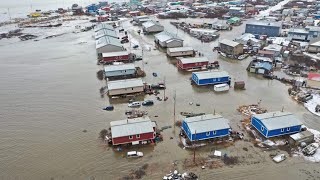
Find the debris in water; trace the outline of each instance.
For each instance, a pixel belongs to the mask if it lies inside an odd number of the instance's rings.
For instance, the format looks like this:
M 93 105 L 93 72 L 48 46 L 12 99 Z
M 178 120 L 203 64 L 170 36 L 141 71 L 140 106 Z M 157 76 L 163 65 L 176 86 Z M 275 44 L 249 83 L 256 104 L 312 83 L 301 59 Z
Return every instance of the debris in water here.
M 84 129 L 82 132 L 86 133 L 88 131 Z

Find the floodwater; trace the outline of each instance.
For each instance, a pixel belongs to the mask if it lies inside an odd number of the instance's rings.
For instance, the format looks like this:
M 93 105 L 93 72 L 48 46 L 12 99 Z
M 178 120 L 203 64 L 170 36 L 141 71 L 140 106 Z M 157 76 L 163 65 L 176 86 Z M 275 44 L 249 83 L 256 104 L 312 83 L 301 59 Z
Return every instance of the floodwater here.
M 97 137 L 101 129 L 108 128 L 110 121 L 124 119 L 124 112 L 128 109 L 126 103 L 115 103 L 115 111 L 111 112 L 101 111 L 102 107 L 109 104 L 108 97 L 100 98 L 99 89 L 106 84 L 96 78 L 96 72 L 103 67 L 96 65 L 95 43 L 91 32 L 71 34 L 36 42 L 32 41 L 19 42 L 8 40 L 0 41 L 0 142 L 0 179 L 87 179 L 91 178 L 100 179 L 116 179 L 130 172 L 130 170 L 146 163 L 153 165 L 150 174 L 144 179 L 159 179 L 170 170 L 174 161 L 182 163 L 185 158 L 191 158 L 191 152 L 184 150 L 178 146 L 177 129 L 173 135 L 173 129 L 164 130 L 164 141 L 150 147 L 133 148 L 144 152 L 145 156 L 140 159 L 128 160 L 123 157 L 126 152 L 116 152 L 107 146 L 101 144 Z M 154 106 L 140 108 L 147 110 L 152 119 L 157 121 L 158 126 L 173 125 L 174 120 L 173 111 L 173 96 L 175 91 L 177 99 L 176 112 L 176 120 L 183 118 L 177 114 L 182 111 L 187 111 L 211 113 L 215 112 L 221 114 L 230 121 L 232 128 L 238 129 L 242 117 L 235 109 L 242 104 L 256 103 L 261 100 L 261 105 L 271 111 L 284 109 L 293 112 L 302 119 L 305 124 L 315 129 L 320 129 L 320 121 L 302 106 L 294 102 L 287 94 L 287 86 L 277 81 L 266 80 L 247 73 L 246 68 L 250 60 L 238 61 L 222 60 L 211 49 L 218 44 L 218 40 L 212 43 L 202 43 L 170 25 L 169 20 L 160 20 L 167 30 L 178 33 L 184 40 L 185 46 L 191 46 L 203 53 L 211 60 L 219 60 L 222 70 L 228 71 L 234 80 L 244 80 L 246 84 L 246 91 L 236 91 L 232 89 L 226 93 L 214 93 L 212 88 L 195 87 L 190 84 L 190 73 L 182 73 L 175 67 L 174 62 L 166 57 L 164 53 L 154 49 L 153 37 L 136 34 L 137 27 L 131 27 L 130 22 L 125 22 L 121 25 L 126 29 L 130 29 L 132 42 L 140 44 L 140 49 L 133 51 L 139 54 L 143 46 L 144 61 L 135 63 L 146 71 L 147 75 L 144 79 L 146 83 L 157 83 L 165 80 L 167 87 L 166 94 L 168 101 L 156 101 Z M 224 168 L 199 172 L 201 179 L 211 179 L 215 177 L 222 179 L 259 179 L 287 177 L 298 179 L 309 177 L 301 172 L 307 169 L 312 173 L 316 169 L 316 164 L 304 162 L 297 158 L 293 158 L 282 164 L 276 165 L 266 159 L 262 152 L 244 142 L 240 142 L 239 147 L 247 146 L 257 151 L 256 155 L 264 162 L 256 165 L 253 158 L 251 164 L 238 166 L 233 168 Z M 243 31 L 243 26 L 236 27 L 231 31 L 221 32 L 221 39 L 225 38 L 232 39 L 240 35 Z M 236 145 L 228 151 L 232 154 L 242 154 Z M 256 176 L 263 168 L 267 176 Z M 155 96 L 148 96 L 144 98 L 155 100 Z M 153 72 L 159 73 L 157 78 L 152 76 Z M 204 20 L 187 19 L 188 22 Z M 285 177 L 282 171 L 288 172 Z M 198 151 L 199 155 L 206 152 Z M 147 51 L 150 46 L 152 51 Z M 199 107 L 194 103 L 200 103 Z M 193 105 L 188 104 L 193 101 Z

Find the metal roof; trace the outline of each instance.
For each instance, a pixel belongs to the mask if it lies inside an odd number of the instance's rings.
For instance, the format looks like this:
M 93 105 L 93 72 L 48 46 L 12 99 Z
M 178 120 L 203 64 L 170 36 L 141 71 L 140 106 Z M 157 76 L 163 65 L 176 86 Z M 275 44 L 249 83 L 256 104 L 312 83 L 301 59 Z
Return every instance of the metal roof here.
M 289 29 L 288 33 L 296 33 L 305 34 L 309 34 L 309 31 L 306 30 L 301 28 L 292 28 L 290 29 Z
M 302 131 L 302 132 L 291 135 L 290 136 L 293 140 L 297 141 L 307 137 L 314 136 L 314 134 L 307 130 L 308 131 Z
M 256 63 L 255 68 L 262 68 L 270 71 L 272 68 L 272 64 L 271 64 L 268 62 L 259 62 L 261 63 Z
M 98 30 L 105 29 L 114 30 L 113 26 L 109 24 L 103 23 L 98 24 L 95 28 L 95 32 L 100 31 Z
M 218 31 L 217 30 L 209 29 L 204 29 L 192 28 L 191 27 L 190 32 L 201 32 L 205 33 L 203 32 L 210 33 L 217 33 Z
M 168 48 L 168 51 L 172 53 L 173 52 L 189 51 L 193 51 L 195 50 L 191 47 L 178 47 L 176 48 Z
M 98 49 L 104 46 L 110 45 L 119 46 L 117 47 L 122 47 L 122 44 L 121 44 L 119 39 L 108 36 L 104 36 L 102 37 L 97 40 L 96 41 L 96 49 Z
M 110 122 L 112 137 L 113 138 L 128 136 L 133 135 L 142 134 L 147 133 L 154 132 L 153 128 L 154 122 L 153 124 L 149 117 L 142 117 L 140 118 L 128 119 L 124 120 L 114 121 Z
M 207 115 L 198 116 L 186 118 L 184 120 L 187 124 L 192 134 L 199 133 L 207 132 L 212 131 L 225 129 L 229 129 L 230 127 L 227 119 L 224 118 L 220 115 L 207 114 Z
M 102 57 L 108 57 L 123 56 L 128 55 L 130 54 L 126 51 L 120 51 L 116 52 L 112 52 L 106 53 L 102 53 Z
M 221 40 L 219 43 L 222 44 L 229 46 L 234 47 L 238 46 L 240 43 L 226 39 Z
M 306 28 L 304 29 L 315 32 L 320 32 L 320 27 L 316 26 L 306 26 Z
M 155 38 L 162 42 L 164 42 L 172 39 L 176 39 L 182 41 L 183 41 L 182 39 L 173 34 L 166 31 L 162 31 L 164 32 L 161 32 L 157 34 L 155 34 Z
M 285 128 L 295 126 L 302 125 L 302 122 L 295 116 L 291 113 L 287 112 L 275 111 L 277 112 L 272 112 L 261 114 L 257 114 L 252 116 L 260 120 L 269 131 L 272 130 Z
M 202 71 L 200 72 L 193 72 L 193 74 L 195 74 L 198 78 L 199 79 L 208 79 L 215 78 L 226 77 L 230 75 L 225 71 Z
M 108 36 L 112 37 L 117 38 L 117 35 L 115 31 L 113 30 L 105 29 L 101 29 L 98 31 L 96 31 L 95 36 L 96 39 L 98 39 L 104 36 Z
M 127 64 L 115 65 L 109 65 L 104 67 L 104 71 L 106 72 L 119 71 L 133 69 L 135 69 L 135 65 L 131 63 Z
M 128 88 L 138 87 L 143 86 L 143 82 L 141 78 L 137 78 L 135 79 L 127 79 L 123 80 L 109 81 L 107 83 L 107 88 L 108 90 L 112 90 Z
M 203 62 L 207 62 L 209 61 L 207 57 L 192 57 L 190 58 L 181 58 L 180 60 L 182 64 L 196 63 Z
M 272 51 L 280 52 L 282 50 L 282 46 L 277 44 L 271 44 L 263 48 L 263 50 Z
M 281 25 L 281 22 L 264 21 L 256 21 L 252 22 L 245 23 L 248 25 L 263 26 L 270 26 L 277 27 L 281 27 L 282 23 Z
M 148 20 L 148 21 L 142 24 L 142 25 L 144 28 L 148 28 L 157 25 L 155 26 L 159 26 L 163 27 L 161 24 L 152 20 Z

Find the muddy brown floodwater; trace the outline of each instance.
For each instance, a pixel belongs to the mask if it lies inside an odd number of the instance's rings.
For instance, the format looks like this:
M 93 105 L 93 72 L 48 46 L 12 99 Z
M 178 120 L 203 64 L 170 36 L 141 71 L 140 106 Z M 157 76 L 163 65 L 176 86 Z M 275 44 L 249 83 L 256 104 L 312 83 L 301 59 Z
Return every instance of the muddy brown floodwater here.
M 96 78 L 96 72 L 103 67 L 96 65 L 95 44 L 92 31 L 76 34 L 70 34 L 37 42 L 30 41 L 20 42 L 8 40 L 0 41 L 0 144 L 0 179 L 91 179 L 116 179 L 129 173 L 131 169 L 141 166 L 146 163 L 150 164 L 148 172 L 144 179 L 159 179 L 172 168 L 174 160 L 181 167 L 185 158 L 191 158 L 192 152 L 183 149 L 178 146 L 178 128 L 173 135 L 173 129 L 164 130 L 164 141 L 154 146 L 135 148 L 135 150 L 143 151 L 145 155 L 142 159 L 127 160 L 124 156 L 124 152 L 116 152 L 107 146 L 101 144 L 97 139 L 101 129 L 108 128 L 110 121 L 124 119 L 124 111 L 128 109 L 126 103 L 114 102 L 115 110 L 111 112 L 102 111 L 101 108 L 109 104 L 108 97 L 100 98 L 99 89 L 106 84 Z M 144 79 L 147 83 L 154 83 L 166 80 L 168 101 L 156 101 L 154 96 L 145 96 L 145 99 L 155 99 L 155 105 L 151 107 L 141 107 L 149 112 L 150 117 L 157 122 L 160 127 L 173 124 L 173 95 L 175 90 L 177 97 L 177 112 L 187 111 L 211 113 L 215 110 L 229 120 L 232 127 L 239 130 L 241 115 L 235 110 L 239 105 L 255 103 L 262 99 L 262 105 L 271 111 L 284 109 L 296 113 L 306 125 L 319 130 L 320 126 L 320 120 L 312 115 L 300 105 L 291 100 L 287 93 L 287 86 L 277 81 L 266 80 L 247 73 L 246 68 L 250 60 L 236 61 L 226 61 L 221 59 L 211 50 L 219 42 L 203 43 L 170 25 L 169 20 L 160 20 L 166 29 L 183 37 L 185 46 L 191 46 L 203 53 L 211 60 L 219 60 L 222 69 L 228 71 L 234 80 L 244 80 L 246 84 L 246 91 L 236 91 L 232 89 L 226 93 L 215 93 L 212 88 L 202 88 L 191 86 L 189 78 L 191 74 L 178 71 L 173 60 L 168 59 L 163 52 L 154 49 L 153 36 L 138 35 L 136 31 L 139 27 L 132 27 L 129 22 L 125 22 L 121 25 L 130 31 L 133 43 L 140 43 L 140 49 L 132 51 L 139 54 L 144 46 L 144 61 L 135 63 L 146 71 L 147 75 Z M 305 179 L 319 178 L 318 170 L 318 164 L 306 162 L 298 158 L 291 158 L 280 164 L 274 164 L 268 157 L 268 153 L 263 152 L 247 142 L 242 141 L 225 150 L 232 155 L 245 157 L 246 161 L 240 165 L 211 170 L 204 170 L 194 169 L 202 179 L 268 179 L 272 178 Z M 233 39 L 241 34 L 244 29 L 243 25 L 230 31 L 222 32 L 220 38 Z M 197 157 L 206 156 L 212 150 L 219 147 L 211 146 L 197 151 Z M 202 22 L 202 19 L 188 19 L 187 22 L 196 21 Z M 153 72 L 158 73 L 158 77 L 152 77 Z M 181 120 L 181 116 L 177 114 L 176 118 Z M 248 152 L 243 150 L 243 146 L 247 148 Z M 146 47 L 152 47 L 150 52 Z M 200 107 L 194 104 L 200 102 Z M 188 104 L 193 101 L 193 105 Z

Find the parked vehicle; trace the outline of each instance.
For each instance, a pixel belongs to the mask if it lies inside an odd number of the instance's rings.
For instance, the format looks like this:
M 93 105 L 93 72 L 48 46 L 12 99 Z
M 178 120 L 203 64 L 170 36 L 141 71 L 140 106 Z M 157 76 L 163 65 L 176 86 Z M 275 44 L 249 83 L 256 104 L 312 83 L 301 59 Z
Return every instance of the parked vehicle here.
M 124 36 L 120 39 L 128 39 L 128 36 Z
M 285 160 L 286 159 L 286 155 L 284 154 L 280 154 L 276 155 L 274 158 L 273 156 L 273 161 L 277 163 L 279 163 Z
M 104 107 L 103 110 L 109 111 L 113 111 L 114 110 L 114 106 L 112 105 L 111 105 Z
M 119 32 L 124 32 L 124 29 L 119 29 Z
M 214 91 L 218 92 L 227 91 L 228 91 L 230 87 L 228 86 L 230 85 L 223 83 L 225 84 L 220 84 L 214 85 Z
M 133 48 L 136 49 L 140 46 L 138 45 L 134 45 Z
M 317 143 L 312 143 L 310 144 L 304 148 L 302 150 L 303 154 L 307 156 L 311 156 L 311 155 L 315 154 L 315 153 L 319 147 L 319 144 Z
M 139 102 L 131 102 L 133 103 L 129 103 L 128 106 L 129 107 L 140 107 L 141 105 L 141 103 Z
M 151 100 L 147 100 L 143 102 L 142 105 L 145 106 L 151 106 L 155 103 Z
M 151 87 L 153 89 L 165 89 L 166 88 L 164 84 L 162 83 L 158 83 L 160 84 L 152 84 Z
M 135 157 L 143 157 L 143 153 L 142 152 L 134 151 L 129 151 L 128 153 L 127 151 L 127 156 L 128 158 Z
M 128 43 L 130 41 L 127 39 L 122 39 L 120 42 L 121 44 Z

